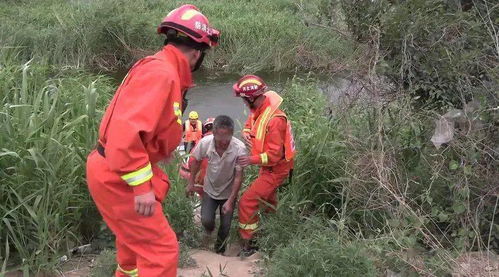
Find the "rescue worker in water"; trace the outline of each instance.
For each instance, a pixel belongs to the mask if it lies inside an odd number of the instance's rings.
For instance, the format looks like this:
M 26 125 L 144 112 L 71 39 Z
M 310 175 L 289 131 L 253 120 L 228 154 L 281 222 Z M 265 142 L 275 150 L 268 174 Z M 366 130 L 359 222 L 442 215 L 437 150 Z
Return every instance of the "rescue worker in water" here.
M 183 5 L 169 13 L 158 27 L 158 33 L 166 35 L 165 46 L 156 54 L 139 60 L 130 70 L 115 94 L 103 117 L 99 130 L 97 150 L 91 152 L 87 160 L 87 181 L 90 193 L 103 219 L 116 237 L 117 260 L 118 266 L 114 276 L 176 277 L 179 249 L 177 239 L 162 210 L 161 203 L 169 189 L 169 178 L 156 164 L 163 160 L 167 160 L 182 140 L 182 113 L 186 105 L 185 94 L 192 85 L 192 72 L 199 68 L 207 50 L 218 44 L 219 32 L 210 26 L 207 18 L 193 5 Z

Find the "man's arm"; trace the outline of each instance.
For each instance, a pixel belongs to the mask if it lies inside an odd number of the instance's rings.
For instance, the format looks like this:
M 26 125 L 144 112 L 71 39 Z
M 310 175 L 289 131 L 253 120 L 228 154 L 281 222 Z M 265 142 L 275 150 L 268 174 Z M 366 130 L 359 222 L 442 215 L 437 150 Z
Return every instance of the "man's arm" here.
M 243 169 L 238 166 L 236 166 L 235 172 L 235 176 L 233 181 L 231 194 L 230 195 L 228 199 L 225 203 L 222 208 L 222 213 L 225 214 L 233 211 L 235 202 L 236 202 L 241 185 L 243 181 L 244 173 L 243 174 Z
M 188 196 L 192 194 L 193 192 L 196 177 L 200 169 L 201 161 L 199 161 L 193 156 L 190 157 L 189 162 L 190 176 L 186 190 L 186 193 Z
M 193 194 L 194 185 L 196 181 L 196 177 L 200 169 L 202 160 L 205 156 L 206 154 L 204 149 L 203 148 L 202 139 L 194 148 L 191 153 L 191 155 L 188 162 L 189 164 L 190 175 L 186 189 L 186 193 L 188 196 Z

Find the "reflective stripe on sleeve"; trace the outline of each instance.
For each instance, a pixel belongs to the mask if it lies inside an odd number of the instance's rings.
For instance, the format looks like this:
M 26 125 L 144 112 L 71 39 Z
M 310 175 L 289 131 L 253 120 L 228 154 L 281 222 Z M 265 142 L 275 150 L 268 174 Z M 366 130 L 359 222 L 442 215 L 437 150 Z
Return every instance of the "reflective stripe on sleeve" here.
M 149 162 L 146 166 L 140 169 L 122 176 L 121 177 L 128 185 L 133 186 L 137 186 L 151 179 L 153 176 L 152 168 L 150 163 Z
M 262 153 L 261 155 L 260 153 L 260 157 L 261 159 L 262 165 L 264 165 L 268 164 L 268 157 L 267 153 Z
M 174 113 L 176 117 L 177 115 L 177 123 L 181 125 L 182 125 L 182 119 L 181 121 L 182 115 L 182 111 L 180 107 L 180 103 L 178 102 L 174 102 L 173 105 Z

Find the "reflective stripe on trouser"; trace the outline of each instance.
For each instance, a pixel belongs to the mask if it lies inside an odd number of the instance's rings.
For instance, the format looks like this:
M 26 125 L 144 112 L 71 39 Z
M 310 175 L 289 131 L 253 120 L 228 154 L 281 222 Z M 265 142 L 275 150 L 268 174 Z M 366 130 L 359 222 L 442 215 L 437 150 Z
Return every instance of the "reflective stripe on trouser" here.
M 257 215 L 259 207 L 264 207 L 267 212 L 274 210 L 277 204 L 276 190 L 283 182 L 289 173 L 289 169 L 286 167 L 279 170 L 274 170 L 272 173 L 270 170 L 263 168 L 261 169 L 257 178 L 243 194 L 239 202 L 239 220 L 240 234 L 243 239 L 251 239 L 255 230 L 258 228 L 258 215 Z
M 134 277 L 138 277 L 138 269 L 136 268 L 131 270 L 127 270 L 123 269 L 118 263 L 117 269 L 117 273 L 116 276 L 121 276 L 119 275 Z
M 119 239 L 116 239 L 115 243 L 117 251 L 116 258 L 118 265 L 115 276 L 118 277 L 123 277 L 132 276 L 128 274 L 135 270 L 136 277 L 138 276 L 138 272 L 136 259 L 137 259 L 135 254 L 132 250 L 128 248 L 126 244 L 121 242 Z
M 156 201 L 154 214 L 149 217 L 140 216 L 135 212 L 133 188 L 129 186 L 114 172 L 109 171 L 105 159 L 94 151 L 89 156 L 87 162 L 87 182 L 92 197 L 105 222 L 116 236 L 117 262 L 121 268 L 127 271 L 138 268 L 138 276 L 157 277 L 172 277 L 176 276 L 178 260 L 178 243 L 175 235 L 162 211 L 160 202 Z M 115 276 L 122 277 L 130 276 L 117 269 Z M 168 184 L 153 183 L 156 194 L 156 188 L 163 185 L 165 189 Z

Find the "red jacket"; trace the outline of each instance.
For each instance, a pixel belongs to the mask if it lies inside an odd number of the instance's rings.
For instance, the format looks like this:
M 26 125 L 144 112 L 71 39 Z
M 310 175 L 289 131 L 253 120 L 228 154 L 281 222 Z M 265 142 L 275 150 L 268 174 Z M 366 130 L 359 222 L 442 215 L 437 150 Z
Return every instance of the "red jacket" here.
M 294 139 L 291 130 L 291 125 L 283 111 L 278 109 L 283 99 L 274 92 L 270 91 L 265 93 L 265 99 L 261 107 L 254 111 L 250 114 L 243 130 L 250 133 L 253 146 L 251 150 L 251 164 L 256 164 L 262 166 L 273 166 L 288 162 L 292 163 L 295 153 Z M 258 139 L 260 135 L 261 139 Z
M 133 187 L 135 194 L 142 194 L 151 190 L 152 167 L 159 161 L 168 157 L 174 151 L 181 141 L 183 131 L 182 124 L 182 104 L 183 94 L 192 85 L 192 78 L 189 63 L 183 54 L 173 46 L 167 45 L 160 51 L 137 62 L 129 72 L 118 89 L 104 115 L 99 130 L 99 141 L 105 148 L 106 160 L 110 169 L 120 175 L 123 180 Z
M 190 120 L 186 120 L 185 123 L 185 128 L 184 126 L 185 134 L 184 141 L 187 142 L 194 142 L 197 144 L 202 137 L 202 125 L 201 121 L 197 120 L 196 122 L 196 126 L 192 126 L 190 122 Z

